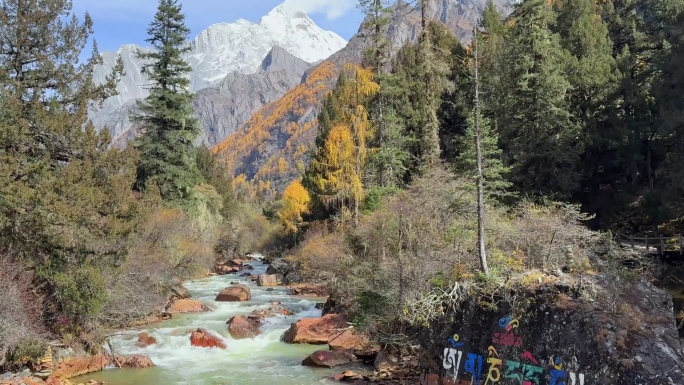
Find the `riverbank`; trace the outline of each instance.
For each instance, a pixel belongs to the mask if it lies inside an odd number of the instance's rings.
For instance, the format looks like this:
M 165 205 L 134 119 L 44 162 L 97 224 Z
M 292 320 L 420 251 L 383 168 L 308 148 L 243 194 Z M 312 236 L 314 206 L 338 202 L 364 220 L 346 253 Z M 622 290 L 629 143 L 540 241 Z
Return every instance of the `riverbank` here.
M 222 384 L 239 379 L 241 385 L 263 384 L 275 381 L 282 385 L 332 383 L 329 378 L 341 370 L 303 366 L 301 361 L 322 346 L 302 344 L 289 344 L 281 341 L 281 336 L 289 329 L 291 324 L 301 319 L 321 317 L 320 303 L 324 302 L 325 298 L 292 295 L 290 288 L 283 286 L 266 287 L 258 285 L 249 277 L 233 274 L 214 276 L 188 281 L 184 284 L 192 298 L 213 309 L 207 312 L 174 315 L 172 319 L 149 325 L 119 332 L 110 339 L 115 354 L 150 356 L 156 367 L 144 369 L 120 369 L 108 368 L 103 371 L 75 378 L 74 382 L 100 381 L 113 385 L 164 384 Z M 292 315 L 277 314 L 263 318 L 260 334 L 254 338 L 234 339 L 227 330 L 226 322 L 234 316 L 246 316 L 253 312 L 267 309 L 277 303 L 291 311 Z M 243 302 L 215 302 L 216 295 L 223 289 L 237 283 L 245 285 L 251 290 L 251 299 Z M 189 333 L 200 328 L 216 336 L 226 345 L 226 349 L 194 347 L 190 345 Z M 265 274 L 269 266 L 257 260 L 248 262 L 253 268 L 251 275 Z M 157 341 L 150 346 L 141 346 L 138 342 L 138 335 L 144 331 Z M 362 367 L 351 365 L 351 369 Z

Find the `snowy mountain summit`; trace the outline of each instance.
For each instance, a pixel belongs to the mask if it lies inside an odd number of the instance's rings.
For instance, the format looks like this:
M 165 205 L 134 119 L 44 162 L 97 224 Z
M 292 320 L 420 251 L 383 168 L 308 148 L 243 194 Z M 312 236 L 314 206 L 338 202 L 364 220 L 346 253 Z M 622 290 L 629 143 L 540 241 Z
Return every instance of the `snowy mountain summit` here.
M 230 73 L 252 74 L 258 71 L 264 59 L 274 47 L 280 47 L 293 56 L 309 63 L 314 63 L 327 58 L 344 47 L 348 42 L 333 32 L 321 29 L 306 14 L 299 12 L 286 1 L 261 18 L 258 24 L 241 19 L 231 23 L 221 23 L 210 26 L 190 42 L 191 50 L 185 55 L 185 59 L 192 67 L 190 91 L 194 92 L 202 89 L 215 87 Z M 149 94 L 145 88 L 149 81 L 140 71 L 144 63 L 135 56 L 137 51 L 145 51 L 146 48 L 133 45 L 125 45 L 116 52 L 106 52 L 102 54 L 104 63 L 95 70 L 94 78 L 95 82 L 104 82 L 106 75 L 110 73 L 119 55 L 123 59 L 125 74 L 118 85 L 119 95 L 108 99 L 102 108 L 90 115 L 96 127 L 108 126 L 115 140 L 132 127 L 128 116 L 135 104 L 135 100 L 143 98 Z

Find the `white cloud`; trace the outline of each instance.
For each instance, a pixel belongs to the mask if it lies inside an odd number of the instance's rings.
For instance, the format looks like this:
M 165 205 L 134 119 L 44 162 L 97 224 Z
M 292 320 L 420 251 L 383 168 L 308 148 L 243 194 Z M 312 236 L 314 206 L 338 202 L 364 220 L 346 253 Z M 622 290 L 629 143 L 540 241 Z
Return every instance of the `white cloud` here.
M 336 19 L 344 15 L 355 7 L 356 1 L 354 0 L 285 0 L 284 4 L 290 9 L 295 11 L 299 11 L 310 14 L 315 13 L 325 14 L 328 19 Z

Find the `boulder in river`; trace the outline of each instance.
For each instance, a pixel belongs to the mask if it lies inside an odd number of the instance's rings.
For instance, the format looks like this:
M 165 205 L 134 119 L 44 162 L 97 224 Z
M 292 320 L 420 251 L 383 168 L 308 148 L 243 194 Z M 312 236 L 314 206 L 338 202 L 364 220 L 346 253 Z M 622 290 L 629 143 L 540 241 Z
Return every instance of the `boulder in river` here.
M 345 351 L 336 352 L 326 351 L 316 351 L 302 361 L 302 366 L 333 367 L 355 362 L 356 358 L 351 352 Z
M 294 312 L 282 306 L 281 302 L 272 302 L 268 308 L 255 309 L 250 315 L 260 318 L 272 317 L 277 315 L 281 315 L 288 316 L 294 315 Z
M 249 287 L 239 284 L 224 289 L 216 296 L 215 301 L 226 302 L 236 302 L 249 301 L 251 298 L 251 293 Z
M 142 355 L 117 355 L 112 358 L 110 355 L 103 355 L 99 355 L 67 358 L 59 362 L 56 369 L 50 376 L 59 379 L 67 379 L 86 374 L 97 372 L 102 370 L 107 366 L 111 365 L 126 368 L 145 368 L 155 366 L 149 357 Z
M 263 274 L 265 275 L 259 275 L 257 278 L 257 286 L 276 286 L 279 284 L 279 280 L 277 275 L 269 275 Z
M 374 358 L 378 353 L 379 347 L 372 345 L 368 337 L 362 333 L 358 333 L 350 329 L 336 335 L 329 341 L 329 347 L 331 351 L 350 351 L 360 358 Z
M 136 346 L 141 348 L 145 348 L 156 343 L 156 339 L 152 336 L 150 336 L 147 332 L 143 332 L 139 334 L 138 339 Z
M 292 324 L 290 328 L 285 332 L 281 338 L 282 342 L 291 343 L 322 344 L 328 344 L 333 338 L 341 333 L 343 329 L 347 328 L 348 324 L 343 316 L 336 314 L 329 314 L 321 318 L 310 318 L 302 319 Z
M 93 355 L 95 356 L 75 357 L 68 358 L 58 363 L 56 368 L 52 375 L 57 378 L 66 379 L 82 375 L 100 371 L 110 364 L 110 357 L 103 355 Z
M 235 339 L 246 339 L 255 337 L 260 334 L 261 319 L 257 316 L 234 316 L 228 322 L 227 320 L 229 334 Z
M 198 300 L 188 299 L 181 299 L 173 302 L 169 307 L 167 311 L 169 314 L 188 313 L 194 313 L 210 311 L 211 309 L 207 306 L 203 304 Z
M 199 328 L 191 334 L 190 337 L 191 346 L 199 347 L 212 348 L 217 347 L 222 349 L 226 349 L 226 346 L 220 338 L 212 334 L 205 329 Z
M 141 355 L 126 355 L 128 356 L 120 355 L 116 355 L 112 363 L 116 366 L 122 368 L 147 368 L 155 366 L 151 359 L 147 356 Z

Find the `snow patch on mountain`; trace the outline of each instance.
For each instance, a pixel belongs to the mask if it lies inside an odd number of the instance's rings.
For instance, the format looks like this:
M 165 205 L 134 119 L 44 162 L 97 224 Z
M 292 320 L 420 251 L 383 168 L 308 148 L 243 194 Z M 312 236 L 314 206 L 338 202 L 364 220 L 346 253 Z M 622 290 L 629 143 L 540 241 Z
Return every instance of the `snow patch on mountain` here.
M 218 85 L 228 74 L 235 72 L 249 74 L 257 72 L 264 59 L 274 46 L 279 46 L 292 55 L 309 63 L 314 63 L 325 59 L 346 46 L 346 40 L 333 32 L 321 29 L 304 13 L 297 11 L 286 3 L 278 6 L 262 18 L 257 24 L 241 19 L 231 23 L 221 23 L 213 25 L 203 31 L 190 43 L 192 49 L 183 57 L 192 66 L 193 70 L 189 77 L 191 92 Z M 147 77 L 141 73 L 144 62 L 137 58 L 136 52 L 147 49 L 133 45 L 125 45 L 116 52 L 107 52 L 102 54 L 104 63 L 95 70 L 94 77 L 95 83 L 102 83 L 115 65 L 118 55 L 123 59 L 125 73 L 117 87 L 120 94 L 105 101 L 104 106 L 91 114 L 91 118 L 96 127 L 108 126 L 114 139 L 118 137 L 132 126 L 121 109 L 130 109 L 132 101 L 146 97 L 148 93 L 146 87 L 149 83 Z

